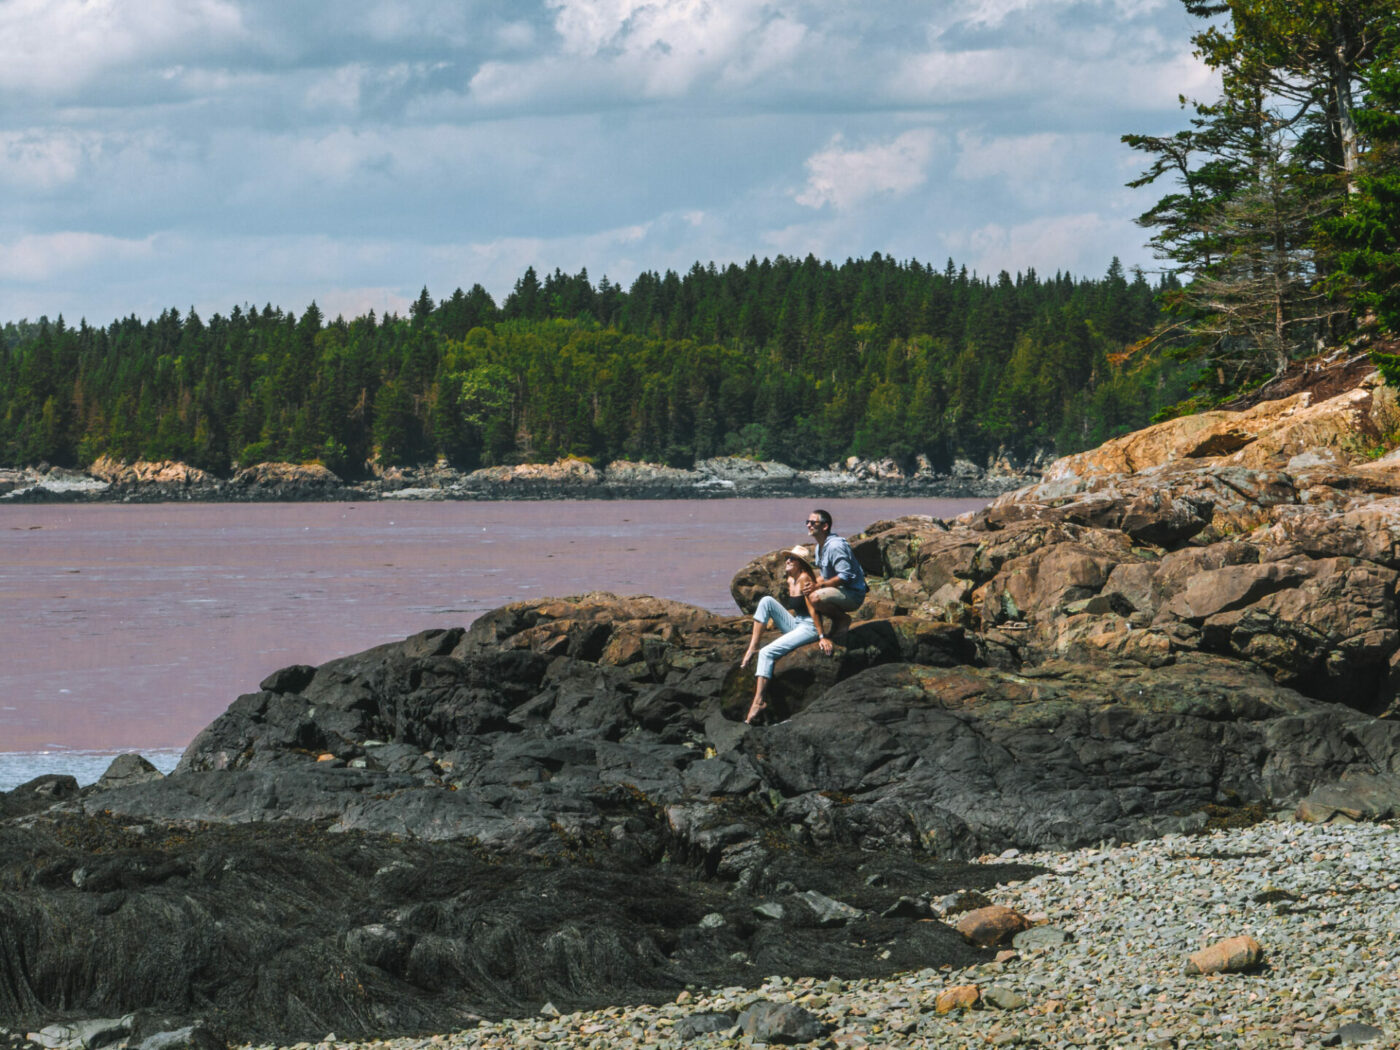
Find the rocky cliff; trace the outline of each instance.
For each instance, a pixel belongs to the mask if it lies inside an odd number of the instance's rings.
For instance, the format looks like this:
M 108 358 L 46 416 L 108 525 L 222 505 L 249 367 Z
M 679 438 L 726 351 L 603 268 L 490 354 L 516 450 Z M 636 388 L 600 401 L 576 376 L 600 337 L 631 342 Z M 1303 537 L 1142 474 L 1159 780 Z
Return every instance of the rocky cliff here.
M 432 631 L 318 667 L 291 666 L 267 678 L 198 736 L 170 778 L 122 777 L 84 792 L 48 777 L 16 790 L 0 806 L 0 1016 L 32 1025 L 60 1014 L 107 1016 L 135 1011 L 148 1030 L 200 1018 L 241 1039 L 441 1029 L 486 1013 L 670 996 L 687 983 L 741 983 L 774 973 L 876 973 L 979 957 L 938 919 L 947 889 L 987 887 L 1017 872 L 967 861 L 1001 851 L 1137 839 L 1284 812 L 1310 820 L 1379 818 L 1400 814 L 1400 722 L 1397 717 L 1400 458 L 1364 459 L 1392 423 L 1385 388 L 1370 385 L 1316 403 L 1306 397 L 1241 414 L 1175 422 L 1050 466 L 1046 479 L 953 522 L 917 517 L 873 524 L 852 541 L 873 588 L 837 657 L 805 649 L 784 660 L 770 692 L 770 725 L 742 724 L 753 679 L 737 667 L 750 623 L 657 598 L 595 594 L 507 605 L 458 630 Z M 740 613 L 776 586 L 776 551 L 740 569 L 731 587 Z

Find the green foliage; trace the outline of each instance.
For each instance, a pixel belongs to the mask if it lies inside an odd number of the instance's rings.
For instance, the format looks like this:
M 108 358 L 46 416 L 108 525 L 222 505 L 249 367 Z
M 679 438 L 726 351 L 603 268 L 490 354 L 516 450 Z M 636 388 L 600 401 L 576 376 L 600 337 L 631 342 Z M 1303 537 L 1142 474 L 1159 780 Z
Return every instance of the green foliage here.
M 1366 83 L 1367 93 L 1364 106 L 1356 111 L 1356 123 L 1370 146 L 1360 159 L 1355 192 L 1349 195 L 1343 212 L 1325 228 L 1337 252 L 1338 284 L 1351 292 L 1362 307 L 1373 312 L 1380 331 L 1400 336 L 1400 28 L 1389 38 L 1380 58 L 1369 70 Z M 1379 353 L 1373 355 L 1389 383 L 1400 384 L 1400 359 L 1393 354 Z
M 1215 20 L 1192 38 L 1199 56 L 1221 76 L 1221 97 L 1210 103 L 1181 99 L 1190 112 L 1189 128 L 1167 137 L 1128 135 L 1123 140 L 1152 159 L 1134 187 L 1168 179 L 1171 190 L 1137 220 L 1153 231 L 1152 246 L 1184 284 L 1165 299 L 1169 321 L 1157 335 L 1177 356 L 1201 363 L 1197 389 L 1206 402 L 1265 379 L 1345 332 L 1353 294 L 1365 295 L 1365 287 L 1336 279 L 1352 265 L 1325 235 L 1339 213 L 1351 212 L 1353 226 L 1345 235 L 1365 238 L 1363 213 L 1351 205 L 1363 183 L 1367 128 L 1356 103 L 1393 40 L 1395 0 L 1182 0 L 1190 13 Z
M 782 257 L 724 267 L 694 265 L 685 275 L 644 273 L 627 289 L 586 275 L 525 273 L 501 310 L 479 285 L 435 304 L 425 288 L 407 316 L 326 320 L 313 303 L 299 318 L 276 308 L 241 308 L 206 320 L 171 310 L 148 322 L 129 317 L 102 328 L 21 322 L 0 327 L 0 463 L 87 463 L 99 456 L 177 458 L 216 471 L 265 459 L 319 460 L 343 475 L 358 476 L 369 462 L 414 464 L 443 459 L 459 468 L 562 457 L 649 460 L 684 466 L 714 455 L 746 455 L 812 468 L 852 454 L 910 460 L 923 453 L 935 463 L 1081 446 L 1086 436 L 1144 424 L 1151 412 L 1182 395 L 1172 381 L 1183 369 L 1169 362 L 1140 363 L 1130 375 L 1115 360 L 1157 322 L 1156 289 L 1115 262 L 1101 281 L 1025 274 L 982 279 L 948 263 L 943 270 L 877 255 L 841 265 Z

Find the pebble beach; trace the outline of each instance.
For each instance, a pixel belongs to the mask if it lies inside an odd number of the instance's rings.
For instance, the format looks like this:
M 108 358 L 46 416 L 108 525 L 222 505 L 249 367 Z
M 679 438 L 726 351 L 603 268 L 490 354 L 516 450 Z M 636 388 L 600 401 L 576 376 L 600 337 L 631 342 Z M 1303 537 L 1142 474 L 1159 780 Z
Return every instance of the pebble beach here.
M 983 861 L 1013 859 L 1048 869 L 1028 881 L 1000 885 L 986 896 L 1029 917 L 1037 925 L 996 960 L 965 969 L 928 969 L 877 980 L 756 977 L 751 987 L 685 990 L 673 1003 L 560 1014 L 545 1003 L 539 1015 L 488 1022 L 457 1033 L 358 1044 L 376 1050 L 478 1050 L 537 1047 L 609 1050 L 616 1048 L 745 1047 L 785 1041 L 816 1047 L 1227 1047 L 1400 1046 L 1400 832 L 1394 824 L 1268 822 L 1247 827 L 1062 853 L 1009 853 Z M 1235 936 L 1252 936 L 1263 949 L 1263 962 L 1247 973 L 1187 974 L 1187 957 L 1204 947 Z M 754 1030 L 752 1014 L 764 1004 L 794 1004 L 820 1024 L 821 1033 L 785 1037 Z M 320 1050 L 349 1046 L 328 1034 Z M 970 1004 L 939 1012 L 951 997 Z

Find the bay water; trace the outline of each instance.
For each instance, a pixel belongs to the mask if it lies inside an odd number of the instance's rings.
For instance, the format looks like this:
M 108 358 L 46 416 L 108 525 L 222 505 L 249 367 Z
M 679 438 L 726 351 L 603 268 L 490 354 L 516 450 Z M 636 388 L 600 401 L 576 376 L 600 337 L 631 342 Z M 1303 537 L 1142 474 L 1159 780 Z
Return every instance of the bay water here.
M 47 772 L 70 773 L 86 784 L 99 776 L 115 754 L 137 750 L 168 771 L 192 736 L 268 674 L 291 663 L 317 664 L 430 628 L 464 626 L 489 609 L 514 601 L 601 591 L 655 595 L 738 616 L 728 590 L 731 577 L 756 555 L 807 540 L 803 524 L 815 501 L 804 499 L 719 500 L 27 505 L 0 506 L 0 791 Z M 948 518 L 984 505 L 986 500 L 858 499 L 820 500 L 835 518 L 835 531 L 849 536 L 875 522 L 913 513 Z

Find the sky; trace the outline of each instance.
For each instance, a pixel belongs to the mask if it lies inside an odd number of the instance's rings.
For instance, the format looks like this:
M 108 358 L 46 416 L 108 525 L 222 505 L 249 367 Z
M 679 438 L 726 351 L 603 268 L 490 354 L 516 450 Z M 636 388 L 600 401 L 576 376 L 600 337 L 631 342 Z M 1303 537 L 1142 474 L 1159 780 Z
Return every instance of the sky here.
M 1119 139 L 1124 132 L 1168 133 L 1185 126 L 1177 96 L 1211 97 L 1210 75 L 1190 53 L 1194 23 L 1177 0 L 248 0 L 0 0 L 0 322 L 45 316 L 94 322 L 194 308 L 205 318 L 248 303 L 301 311 L 314 299 L 327 316 L 405 311 L 424 286 L 437 300 L 479 282 L 501 302 L 528 265 L 630 284 L 638 273 L 783 255 L 842 261 L 878 253 L 942 265 L 949 258 L 983 275 L 1027 270 L 1101 277 L 1113 257 L 1152 270 L 1145 232 L 1132 221 L 1160 194 L 1124 186 L 1144 165 Z

